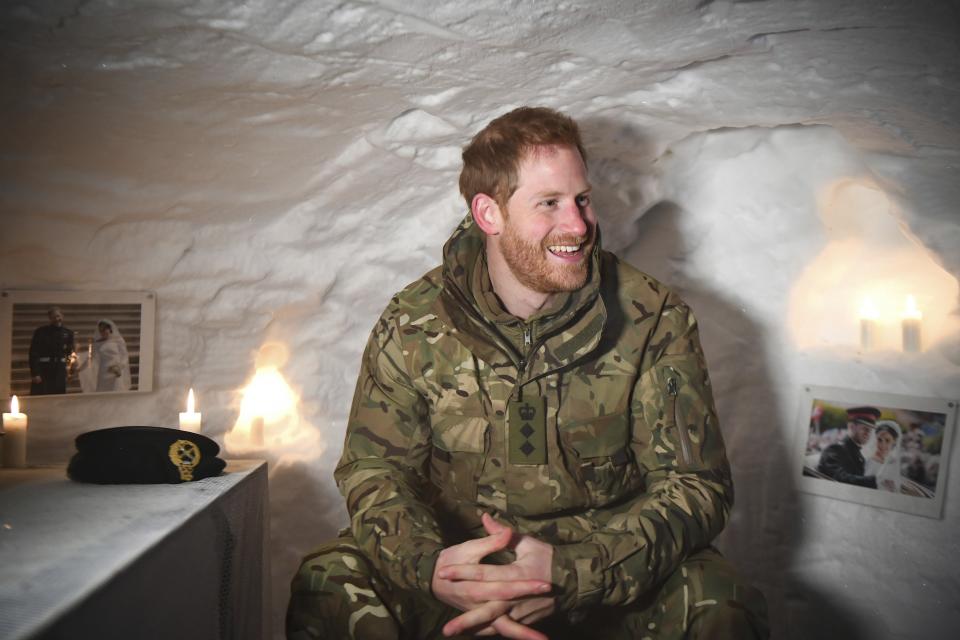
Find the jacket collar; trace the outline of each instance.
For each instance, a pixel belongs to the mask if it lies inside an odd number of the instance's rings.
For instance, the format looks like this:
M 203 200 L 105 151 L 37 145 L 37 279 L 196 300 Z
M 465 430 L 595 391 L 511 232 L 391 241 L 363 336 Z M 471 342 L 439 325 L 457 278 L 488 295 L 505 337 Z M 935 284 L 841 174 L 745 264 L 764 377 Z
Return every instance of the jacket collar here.
M 503 335 L 498 325 L 523 322 L 504 310 L 492 290 L 486 263 L 484 234 L 474 223 L 471 215 L 467 214 L 444 246 L 442 275 L 443 285 L 439 315 L 456 329 L 459 339 L 476 355 L 496 368 L 509 365 L 515 366 L 522 356 Z M 577 360 L 594 349 L 599 342 L 606 317 L 604 305 L 600 294 L 600 240 L 598 231 L 587 282 L 581 289 L 558 297 L 546 308 L 528 321 L 534 328 L 534 345 L 537 350 L 529 357 L 528 378 L 538 376 Z

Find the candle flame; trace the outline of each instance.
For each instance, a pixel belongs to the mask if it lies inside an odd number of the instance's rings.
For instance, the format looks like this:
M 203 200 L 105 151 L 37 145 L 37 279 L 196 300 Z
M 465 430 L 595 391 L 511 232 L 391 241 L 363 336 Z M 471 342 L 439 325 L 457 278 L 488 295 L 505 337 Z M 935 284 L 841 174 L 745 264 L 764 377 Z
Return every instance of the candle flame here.
M 20 413 L 19 408 L 19 402 L 17 396 L 13 394 L 11 401 L 11 413 L 16 414 Z
M 195 398 L 194 391 L 191 387 L 188 393 L 187 404 L 187 408 L 186 412 L 191 414 L 195 412 Z
M 228 452 L 244 455 L 250 451 L 259 454 L 299 459 L 316 458 L 323 450 L 317 430 L 301 418 L 298 394 L 280 371 L 287 358 L 287 349 L 282 343 L 270 342 L 262 346 L 256 357 L 254 374 L 245 387 L 240 390 L 240 411 L 233 428 L 224 435 L 224 445 Z
M 861 319 L 874 320 L 878 320 L 880 316 L 879 310 L 869 296 L 864 296 L 860 309 L 860 315 Z
M 252 379 L 242 391 L 242 396 L 239 415 L 233 429 L 225 435 L 225 444 L 230 450 L 242 452 L 251 449 L 272 449 L 279 446 L 291 446 L 295 448 L 307 443 L 309 434 L 303 430 L 299 415 L 297 395 L 277 369 L 272 367 L 263 367 L 257 369 Z
M 907 294 L 913 294 L 921 306 L 924 343 L 931 346 L 942 340 L 954 340 L 960 331 L 960 317 L 956 313 L 956 303 L 960 284 L 957 277 L 932 258 L 936 252 L 927 247 L 903 224 L 902 204 L 887 194 L 887 188 L 866 178 L 839 175 L 834 182 L 824 182 L 817 198 L 818 217 L 823 224 L 825 246 L 809 259 L 790 287 L 788 325 L 794 344 L 801 349 L 845 349 L 857 342 L 857 334 L 864 324 L 875 324 L 878 351 L 901 348 L 900 324 L 914 324 L 918 319 L 901 318 Z M 859 311 L 861 302 L 866 295 L 871 296 L 879 314 L 875 319 Z
M 297 398 L 283 376 L 275 367 L 265 367 L 257 370 L 250 384 L 246 387 L 241 405 L 241 413 L 253 417 L 262 417 L 265 422 L 274 422 L 295 412 L 297 404 Z
M 907 296 L 905 308 L 903 312 L 903 318 L 922 319 L 922 314 L 916 304 L 915 297 L 911 294 Z

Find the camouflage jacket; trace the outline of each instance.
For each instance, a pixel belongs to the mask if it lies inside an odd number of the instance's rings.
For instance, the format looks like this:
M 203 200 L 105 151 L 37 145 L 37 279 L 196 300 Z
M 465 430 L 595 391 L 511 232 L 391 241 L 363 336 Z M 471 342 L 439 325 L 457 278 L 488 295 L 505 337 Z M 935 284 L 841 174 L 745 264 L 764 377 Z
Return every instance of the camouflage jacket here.
M 429 592 L 436 558 L 442 548 L 483 534 L 479 515 L 486 510 L 522 532 L 555 545 L 553 575 L 562 611 L 596 604 L 630 603 L 666 578 L 688 554 L 709 544 L 724 526 L 732 501 L 732 485 L 695 321 L 688 307 L 663 285 L 598 248 L 593 254 L 590 280 L 581 290 L 557 298 L 554 306 L 524 323 L 492 305 L 481 234 L 468 215 L 444 247 L 444 263 L 394 296 L 374 328 L 365 351 L 348 424 L 344 451 L 335 475 L 346 502 L 355 539 L 380 572 L 401 587 Z M 508 405 L 521 399 L 545 403 L 545 434 L 539 434 L 533 464 L 524 464 L 519 425 Z

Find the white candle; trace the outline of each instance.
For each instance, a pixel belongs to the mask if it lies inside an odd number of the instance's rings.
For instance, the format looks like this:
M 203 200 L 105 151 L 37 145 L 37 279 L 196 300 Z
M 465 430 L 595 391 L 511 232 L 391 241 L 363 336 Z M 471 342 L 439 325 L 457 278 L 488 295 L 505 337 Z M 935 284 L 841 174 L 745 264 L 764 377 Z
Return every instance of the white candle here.
M 260 447 L 264 447 L 264 419 L 261 415 L 253 419 L 251 427 L 251 442 L 253 446 Z
M 902 347 L 904 352 L 920 352 L 922 343 L 921 334 L 922 315 L 917 306 L 913 295 L 908 295 L 906 302 L 905 309 L 902 315 Z
M 202 414 L 195 411 L 195 398 L 193 389 L 190 387 L 187 400 L 187 411 L 179 413 L 179 422 L 181 430 L 189 431 L 195 433 L 201 432 L 201 420 Z
M 872 349 L 876 341 L 876 322 L 879 318 L 879 312 L 869 297 L 864 297 L 860 311 L 860 342 L 861 348 L 865 351 Z
M 26 414 L 19 412 L 19 404 L 16 394 L 11 398 L 11 412 L 3 412 L 2 419 L 4 434 L 2 448 L 2 466 L 6 468 L 26 468 L 27 426 L 28 422 Z

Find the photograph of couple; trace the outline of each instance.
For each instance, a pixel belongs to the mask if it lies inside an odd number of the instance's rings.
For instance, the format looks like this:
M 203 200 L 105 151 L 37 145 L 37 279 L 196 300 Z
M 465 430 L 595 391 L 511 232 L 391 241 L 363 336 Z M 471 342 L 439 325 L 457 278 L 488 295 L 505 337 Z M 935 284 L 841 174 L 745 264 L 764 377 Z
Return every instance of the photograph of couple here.
M 141 304 L 14 304 L 12 317 L 11 354 L 9 374 L 11 393 L 23 397 L 86 393 L 121 392 L 138 390 L 141 343 Z
M 809 407 L 803 469 L 803 476 L 879 491 L 931 500 L 936 496 L 948 416 L 944 413 L 876 404 L 849 403 L 814 397 Z

